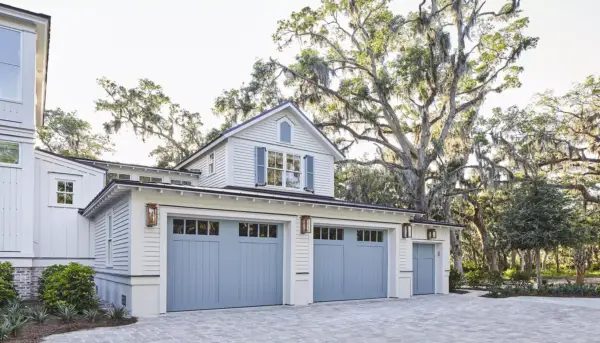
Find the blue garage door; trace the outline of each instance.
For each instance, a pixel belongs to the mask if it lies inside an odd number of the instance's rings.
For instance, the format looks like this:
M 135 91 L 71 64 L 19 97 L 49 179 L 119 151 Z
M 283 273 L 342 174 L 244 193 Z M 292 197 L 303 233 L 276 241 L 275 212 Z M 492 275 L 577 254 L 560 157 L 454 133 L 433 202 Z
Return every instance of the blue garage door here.
M 386 231 L 380 230 L 365 230 L 337 228 L 314 227 L 314 301 L 329 301 L 380 298 L 387 297 L 387 238 Z
M 435 293 L 435 246 L 432 244 L 413 244 L 413 294 L 417 295 L 422 294 L 431 294 Z
M 169 218 L 167 310 L 172 311 L 271 305 L 282 304 L 282 265 L 283 249 L 282 238 L 283 234 L 281 225 L 262 223 L 242 223 L 231 221 L 200 220 L 189 218 Z

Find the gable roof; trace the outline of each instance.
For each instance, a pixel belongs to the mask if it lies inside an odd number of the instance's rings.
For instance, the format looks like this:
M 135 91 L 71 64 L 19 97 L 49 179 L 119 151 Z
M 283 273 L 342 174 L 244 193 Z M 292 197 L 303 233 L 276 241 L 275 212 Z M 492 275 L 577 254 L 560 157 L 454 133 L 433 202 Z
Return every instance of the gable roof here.
M 78 164 L 86 167 L 95 169 L 100 170 L 107 173 L 108 169 L 101 167 L 88 164 L 77 160 L 76 158 L 68 156 L 65 156 L 37 147 L 35 149 L 36 152 L 41 153 L 47 154 L 52 156 L 58 158 Z
M 224 131 L 218 136 L 206 144 L 193 154 L 180 161 L 173 169 L 177 169 L 181 168 L 206 151 L 221 143 L 222 141 L 248 127 L 262 121 L 279 112 L 285 109 L 291 109 L 300 119 L 322 142 L 334 156 L 334 160 L 340 160 L 345 158 L 344 154 L 331 142 L 297 106 L 290 101 L 287 101 L 271 109 L 264 111 L 250 119 L 244 122 L 234 126 Z

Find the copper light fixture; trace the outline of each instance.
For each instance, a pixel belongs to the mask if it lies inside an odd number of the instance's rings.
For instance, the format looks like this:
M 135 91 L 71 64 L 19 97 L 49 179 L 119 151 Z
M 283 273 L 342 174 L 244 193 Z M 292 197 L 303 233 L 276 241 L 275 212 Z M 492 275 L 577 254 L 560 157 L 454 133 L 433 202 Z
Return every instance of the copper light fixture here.
M 427 232 L 427 239 L 429 240 L 436 239 L 437 237 L 437 233 L 435 229 L 428 229 Z
M 412 236 L 412 225 L 409 223 L 403 223 L 402 226 L 402 238 L 411 238 Z
M 148 227 L 152 227 L 157 225 L 158 223 L 158 205 L 154 203 L 149 203 L 147 204 L 146 205 L 146 226 Z
M 301 226 L 301 234 L 309 234 L 312 232 L 311 217 L 306 215 L 302 216 L 301 216 L 300 222 Z

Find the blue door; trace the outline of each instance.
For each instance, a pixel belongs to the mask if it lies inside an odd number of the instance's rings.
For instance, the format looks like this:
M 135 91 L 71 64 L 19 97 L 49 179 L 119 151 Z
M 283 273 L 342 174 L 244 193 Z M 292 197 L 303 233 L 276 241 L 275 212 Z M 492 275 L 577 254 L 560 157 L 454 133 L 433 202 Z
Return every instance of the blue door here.
M 169 218 L 168 250 L 167 311 L 175 311 L 282 304 L 283 257 L 282 226 L 270 223 L 244 223 L 229 221 L 200 220 L 191 218 Z
M 387 236 L 385 230 L 365 230 L 342 228 L 313 227 L 314 247 L 314 301 L 332 301 L 358 299 L 367 299 L 387 297 Z
M 431 244 L 413 244 L 413 295 L 427 294 L 431 294 L 435 293 L 435 245 Z

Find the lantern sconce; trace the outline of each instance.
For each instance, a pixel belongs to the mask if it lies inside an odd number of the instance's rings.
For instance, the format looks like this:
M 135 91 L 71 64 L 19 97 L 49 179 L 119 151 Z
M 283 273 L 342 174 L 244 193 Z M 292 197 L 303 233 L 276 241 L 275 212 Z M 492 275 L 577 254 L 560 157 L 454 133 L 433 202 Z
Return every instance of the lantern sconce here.
M 158 223 L 158 205 L 154 203 L 149 203 L 147 204 L 146 205 L 146 226 L 149 227 L 153 227 L 157 225 Z
M 412 225 L 409 223 L 406 223 L 402 224 L 402 238 L 412 238 Z
M 312 232 L 312 228 L 311 217 L 306 215 L 302 216 L 301 216 L 300 220 L 301 228 L 301 234 L 309 234 Z
M 427 232 L 427 238 L 428 240 L 437 239 L 437 233 L 435 229 L 428 229 Z

